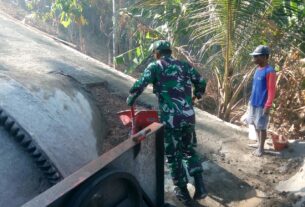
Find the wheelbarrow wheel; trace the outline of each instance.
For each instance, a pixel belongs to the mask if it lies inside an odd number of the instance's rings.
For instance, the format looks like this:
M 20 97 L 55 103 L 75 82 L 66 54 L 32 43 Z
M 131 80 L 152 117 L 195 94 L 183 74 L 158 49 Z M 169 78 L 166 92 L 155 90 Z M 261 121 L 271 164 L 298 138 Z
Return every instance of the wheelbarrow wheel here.
M 135 207 L 139 207 L 143 206 L 142 193 L 140 186 L 137 180 L 130 174 L 123 172 L 102 172 L 95 176 L 87 182 L 73 195 L 68 203 L 67 207 L 128 207 L 132 206 Z

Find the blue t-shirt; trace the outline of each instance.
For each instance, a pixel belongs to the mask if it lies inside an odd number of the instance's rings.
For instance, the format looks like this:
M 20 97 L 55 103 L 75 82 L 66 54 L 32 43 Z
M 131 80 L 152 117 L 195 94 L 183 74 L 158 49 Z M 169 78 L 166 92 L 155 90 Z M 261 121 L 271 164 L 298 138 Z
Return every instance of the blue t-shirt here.
M 257 68 L 255 73 L 254 76 L 252 86 L 252 91 L 251 95 L 250 100 L 251 105 L 255 107 L 264 107 L 268 97 L 267 79 L 267 75 L 271 73 L 275 73 L 275 71 L 273 67 L 269 65 L 262 69 Z

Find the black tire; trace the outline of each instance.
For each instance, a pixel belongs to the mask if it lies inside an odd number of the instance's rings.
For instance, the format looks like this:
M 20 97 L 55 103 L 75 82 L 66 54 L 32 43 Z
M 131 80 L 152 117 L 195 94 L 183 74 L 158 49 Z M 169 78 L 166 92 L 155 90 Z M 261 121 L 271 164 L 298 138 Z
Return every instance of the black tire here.
M 143 205 L 142 192 L 139 184 L 137 180 L 132 175 L 125 172 L 112 171 L 108 171 L 99 173 L 79 187 L 79 190 L 69 199 L 67 207 L 142 207 Z

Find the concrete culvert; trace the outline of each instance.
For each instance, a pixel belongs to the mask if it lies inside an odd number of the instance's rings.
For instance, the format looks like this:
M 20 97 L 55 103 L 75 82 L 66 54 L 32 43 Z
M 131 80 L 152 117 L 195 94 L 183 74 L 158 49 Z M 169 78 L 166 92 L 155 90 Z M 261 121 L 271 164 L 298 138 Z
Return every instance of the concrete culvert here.
M 71 174 L 89 162 L 95 159 L 100 155 L 102 143 L 107 131 L 106 123 L 102 115 L 89 94 L 72 79 L 58 75 L 36 76 L 36 81 L 32 79 L 28 81 L 25 77 L 4 76 L 0 76 L 2 88 L 0 90 L 0 94 L 2 98 L 0 118 L 1 131 L 0 136 L 1 142 L 6 143 L 1 150 L 2 168 L 0 165 L 0 176 L 6 178 L 0 186 L 0 191 L 4 192 L 0 202 L 0 206 L 19 206 L 37 195 L 65 177 Z M 11 164 L 22 162 L 22 164 Z M 27 181 L 23 181 L 26 177 Z

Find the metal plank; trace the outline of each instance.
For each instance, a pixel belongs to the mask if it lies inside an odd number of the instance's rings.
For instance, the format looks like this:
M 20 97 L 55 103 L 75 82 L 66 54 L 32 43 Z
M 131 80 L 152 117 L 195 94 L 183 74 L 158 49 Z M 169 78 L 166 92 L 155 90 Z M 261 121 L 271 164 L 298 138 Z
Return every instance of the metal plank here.
M 136 138 L 143 134 L 143 131 L 149 131 L 146 137 L 152 137 L 156 138 L 154 142 L 155 142 L 156 150 L 161 150 L 161 152 L 154 152 L 156 157 L 155 159 L 156 169 L 157 189 L 155 193 L 159 204 L 164 203 L 163 182 L 164 182 L 163 175 L 164 170 L 163 167 L 164 162 L 163 149 L 163 131 L 162 129 L 163 125 L 158 123 L 154 123 L 149 126 L 137 134 L 129 138 L 125 141 L 120 144 L 109 151 L 105 153 L 95 160 L 91 162 L 71 175 L 66 178 L 62 181 L 41 194 L 33 199 L 27 203 L 22 206 L 25 207 L 33 207 L 56 206 L 61 206 L 61 202 L 70 195 L 67 195 L 79 187 L 84 182 L 110 164 L 115 163 L 114 161 L 118 162 L 116 159 L 128 151 L 132 150 L 138 143 L 135 142 Z M 148 139 L 141 140 L 143 145 Z

